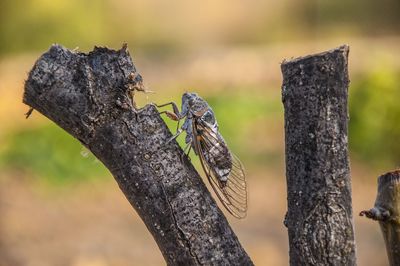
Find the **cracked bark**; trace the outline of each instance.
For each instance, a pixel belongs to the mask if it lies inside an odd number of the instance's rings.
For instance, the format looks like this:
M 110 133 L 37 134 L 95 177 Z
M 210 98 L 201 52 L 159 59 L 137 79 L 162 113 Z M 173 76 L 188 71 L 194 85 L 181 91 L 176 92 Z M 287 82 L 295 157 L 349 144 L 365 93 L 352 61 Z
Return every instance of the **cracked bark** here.
M 360 212 L 361 217 L 364 215 L 368 218 L 378 221 L 383 235 L 390 265 L 393 266 L 400 265 L 400 170 L 394 170 L 396 171 L 389 172 L 383 175 L 378 178 L 378 191 L 375 203 L 372 209 Z
M 130 74 L 136 71 L 126 47 L 116 51 L 105 48 L 96 48 L 88 54 L 68 50 L 59 45 L 53 45 L 50 50 L 40 57 L 30 72 L 25 85 L 24 102 L 50 119 L 86 146 L 111 172 L 126 197 L 142 219 L 157 243 L 168 265 L 252 265 L 251 261 L 196 171 L 186 157 L 181 160 L 182 150 L 175 141 L 165 143 L 172 135 L 152 104 L 138 110 L 133 108 L 127 92 Z
M 351 195 L 350 172 L 348 154 L 348 110 L 347 106 L 348 88 L 348 72 L 347 68 L 348 46 L 343 46 L 333 50 L 318 54 L 283 62 L 281 66 L 283 75 L 282 96 L 285 112 L 285 130 L 286 170 L 288 201 L 288 211 L 284 221 L 288 229 L 290 249 L 290 265 L 356 265 Z

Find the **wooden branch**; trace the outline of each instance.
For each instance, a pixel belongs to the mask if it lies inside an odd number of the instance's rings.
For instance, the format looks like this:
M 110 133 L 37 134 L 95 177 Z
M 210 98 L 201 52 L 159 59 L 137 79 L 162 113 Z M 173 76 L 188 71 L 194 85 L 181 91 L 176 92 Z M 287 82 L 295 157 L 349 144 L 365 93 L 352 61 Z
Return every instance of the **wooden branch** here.
M 391 266 L 400 265 L 400 169 L 384 174 L 378 178 L 378 191 L 374 208 L 360 212 L 360 216 L 365 216 L 368 218 L 379 221 L 379 222 L 386 246 L 388 258 Z
M 110 170 L 124 194 L 140 216 L 155 239 L 168 265 L 252 265 L 251 261 L 239 242 L 224 216 L 217 206 L 198 174 L 186 156 L 182 158 L 182 150 L 175 141 L 166 142 L 172 135 L 153 105 L 148 105 L 139 110 L 134 109 L 128 96 L 129 75 L 136 71 L 125 45 L 119 52 L 105 48 L 96 48 L 88 54 L 71 51 L 54 44 L 50 49 L 38 59 L 30 73 L 25 85 L 24 102 L 50 119 L 80 141 L 84 145 Z
M 346 45 L 333 50 L 318 54 L 283 62 L 281 66 L 283 75 L 282 96 L 285 112 L 286 172 L 288 200 L 288 211 L 284 221 L 288 229 L 290 249 L 290 265 L 356 265 L 352 209 L 351 202 L 351 190 L 348 151 L 348 110 L 347 106 L 348 90 L 348 81 L 347 59 L 349 50 Z

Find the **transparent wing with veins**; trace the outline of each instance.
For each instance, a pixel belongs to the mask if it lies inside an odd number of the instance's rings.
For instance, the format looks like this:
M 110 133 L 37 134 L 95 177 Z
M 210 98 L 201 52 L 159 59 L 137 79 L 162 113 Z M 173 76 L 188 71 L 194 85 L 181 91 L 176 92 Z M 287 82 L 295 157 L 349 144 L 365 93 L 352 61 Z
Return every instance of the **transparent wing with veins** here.
M 247 187 L 245 171 L 241 162 L 234 154 L 230 153 L 232 164 L 231 170 L 227 179 L 227 181 L 223 182 L 219 179 L 212 166 L 207 160 L 207 156 L 212 156 L 211 149 L 219 148 L 223 153 L 222 149 L 227 145 L 218 136 L 212 129 L 201 123 L 195 122 L 193 124 L 194 146 L 195 150 L 199 156 L 203 169 L 214 191 L 226 209 L 235 217 L 240 219 L 246 217 L 247 211 Z M 216 141 L 221 145 L 215 145 Z

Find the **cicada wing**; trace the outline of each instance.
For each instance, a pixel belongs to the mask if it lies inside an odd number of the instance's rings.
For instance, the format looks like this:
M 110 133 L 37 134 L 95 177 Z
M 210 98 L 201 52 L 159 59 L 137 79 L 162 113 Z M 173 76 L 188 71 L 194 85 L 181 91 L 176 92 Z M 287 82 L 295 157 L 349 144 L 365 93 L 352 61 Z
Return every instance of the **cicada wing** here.
M 215 145 L 215 141 L 222 141 L 213 133 L 211 129 L 197 123 L 193 123 L 194 146 L 199 156 L 202 167 L 215 193 L 225 208 L 235 217 L 241 219 L 246 217 L 247 211 L 247 201 L 248 201 L 246 177 L 244 167 L 238 158 L 234 154 L 230 153 L 231 156 L 232 166 L 230 173 L 226 182 L 221 182 L 211 168 L 205 157 L 206 154 L 213 148 L 223 147 L 226 143 L 221 143 L 221 145 Z M 200 134 L 197 132 L 203 132 Z

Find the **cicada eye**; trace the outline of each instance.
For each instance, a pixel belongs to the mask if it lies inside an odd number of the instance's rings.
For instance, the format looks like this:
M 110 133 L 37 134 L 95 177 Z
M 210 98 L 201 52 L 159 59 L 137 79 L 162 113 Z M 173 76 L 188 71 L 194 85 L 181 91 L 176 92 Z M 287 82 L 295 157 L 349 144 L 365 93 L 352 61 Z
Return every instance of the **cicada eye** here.
M 187 102 L 189 106 L 193 105 L 194 101 L 193 93 L 185 92 L 182 97 L 182 103 L 186 102 L 186 104 Z

